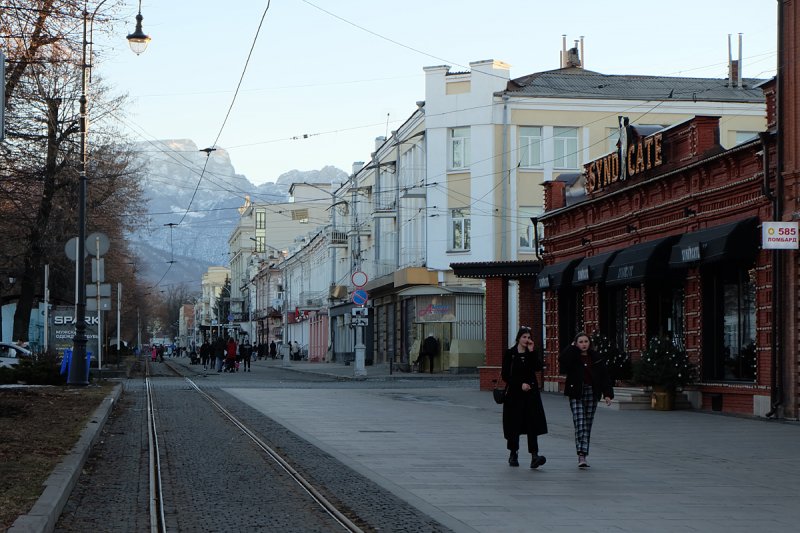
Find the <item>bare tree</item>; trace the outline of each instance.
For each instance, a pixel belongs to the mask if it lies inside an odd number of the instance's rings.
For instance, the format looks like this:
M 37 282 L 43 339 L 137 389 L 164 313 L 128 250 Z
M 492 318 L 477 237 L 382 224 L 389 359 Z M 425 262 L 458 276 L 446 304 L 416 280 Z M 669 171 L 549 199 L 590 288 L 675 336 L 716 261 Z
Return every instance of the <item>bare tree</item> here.
M 88 71 L 81 59 L 84 43 L 82 38 L 83 2 L 76 0 L 45 0 L 40 2 L 12 0 L 4 3 L 0 26 L 0 38 L 8 54 L 9 72 L 6 82 L 7 142 L 0 146 L 0 227 L 18 238 L 0 244 L 0 269 L 15 273 L 19 281 L 18 301 L 14 321 L 14 338 L 27 339 L 31 309 L 43 293 L 42 272 L 44 263 L 51 264 L 53 301 L 73 301 L 74 284 L 69 282 L 73 268 L 64 257 L 64 243 L 76 233 L 79 178 L 77 170 L 80 156 L 80 124 L 79 105 L 82 76 Z M 87 228 L 108 233 L 115 243 L 106 260 L 112 264 L 122 262 L 127 255 L 124 237 L 133 227 L 143 208 L 139 177 L 127 144 L 117 142 L 119 132 L 110 131 L 102 118 L 110 110 L 119 109 L 125 100 L 111 97 L 99 77 L 94 76 L 90 109 L 99 120 L 93 122 L 94 138 L 87 173 L 91 178 L 87 207 Z M 99 29 L 109 24 L 108 11 L 93 15 L 94 26 Z M 117 2 L 110 2 L 110 11 Z

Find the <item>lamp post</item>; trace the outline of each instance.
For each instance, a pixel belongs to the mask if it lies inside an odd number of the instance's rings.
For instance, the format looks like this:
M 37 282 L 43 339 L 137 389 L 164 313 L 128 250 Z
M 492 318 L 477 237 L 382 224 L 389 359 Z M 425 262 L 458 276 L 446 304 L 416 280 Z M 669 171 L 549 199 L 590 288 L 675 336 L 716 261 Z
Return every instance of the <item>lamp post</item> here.
M 86 301 L 85 276 L 87 187 L 88 183 L 86 169 L 88 156 L 87 145 L 88 130 L 87 89 L 87 78 L 89 67 L 87 60 L 87 48 L 90 42 L 87 38 L 87 29 L 102 6 L 108 0 L 102 0 L 90 15 L 88 11 L 88 0 L 84 1 L 83 19 L 83 32 L 81 74 L 80 117 L 79 121 L 80 131 L 79 197 L 78 214 L 78 231 L 76 261 L 77 295 L 75 334 L 73 341 L 73 351 L 67 381 L 69 385 L 88 385 L 88 377 L 86 355 Z M 139 1 L 136 30 L 127 37 L 132 50 L 138 55 L 144 51 L 150 38 L 141 31 L 141 0 Z

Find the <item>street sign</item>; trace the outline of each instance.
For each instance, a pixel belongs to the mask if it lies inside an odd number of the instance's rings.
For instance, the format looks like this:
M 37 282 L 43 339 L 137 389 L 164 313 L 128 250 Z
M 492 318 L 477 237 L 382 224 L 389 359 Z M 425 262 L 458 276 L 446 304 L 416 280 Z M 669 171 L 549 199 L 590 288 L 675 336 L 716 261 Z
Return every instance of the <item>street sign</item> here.
M 111 283 L 101 283 L 100 286 L 100 296 L 102 297 L 111 298 Z M 97 298 L 97 286 L 94 282 L 93 284 L 86 284 L 86 298 Z
M 100 310 L 105 311 L 111 311 L 111 298 L 100 298 Z M 97 298 L 91 298 L 86 300 L 86 311 L 97 311 Z
M 89 254 L 99 257 L 104 255 L 108 250 L 110 246 L 109 238 L 103 233 L 99 232 L 94 232 L 87 237 L 85 243 L 85 247 Z
M 352 300 L 354 304 L 361 306 L 365 305 L 368 299 L 368 296 L 366 291 L 362 289 L 357 289 L 352 294 Z
M 357 271 L 352 274 L 351 279 L 352 282 L 355 287 L 360 288 L 366 285 L 368 278 L 367 274 L 362 271 Z

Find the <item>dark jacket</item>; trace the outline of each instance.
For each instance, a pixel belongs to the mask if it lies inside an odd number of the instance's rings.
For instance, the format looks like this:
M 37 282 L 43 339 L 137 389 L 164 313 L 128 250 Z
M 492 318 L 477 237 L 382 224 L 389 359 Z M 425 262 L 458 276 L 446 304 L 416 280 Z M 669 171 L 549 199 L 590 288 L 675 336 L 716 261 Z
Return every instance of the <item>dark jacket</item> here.
M 434 356 L 438 354 L 439 350 L 439 344 L 437 339 L 433 336 L 430 335 L 423 340 L 419 354 L 421 356 Z
M 502 364 L 502 379 L 508 386 L 508 390 L 503 408 L 503 427 L 504 437 L 508 438 L 515 435 L 528 434 L 542 435 L 548 432 L 546 418 L 535 373 L 543 368 L 542 359 L 534 352 L 517 353 L 516 345 L 505 351 Z M 522 383 L 528 383 L 532 389 L 526 392 L 522 390 Z
M 581 361 L 580 351 L 576 346 L 570 345 L 562 351 L 559 357 L 559 369 L 561 374 L 566 376 L 565 389 L 564 394 L 572 399 L 579 399 L 582 393 L 582 387 L 584 380 L 584 367 Z M 614 398 L 613 385 L 609 376 L 605 359 L 594 350 L 589 350 L 591 361 L 591 374 L 594 400 L 599 401 L 601 397 Z

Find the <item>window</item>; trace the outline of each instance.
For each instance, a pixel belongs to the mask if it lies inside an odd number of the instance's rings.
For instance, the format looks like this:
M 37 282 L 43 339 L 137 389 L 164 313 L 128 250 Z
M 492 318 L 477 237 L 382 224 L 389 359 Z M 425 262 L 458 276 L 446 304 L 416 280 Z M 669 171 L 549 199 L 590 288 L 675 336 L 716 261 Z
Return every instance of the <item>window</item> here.
M 266 229 L 266 212 L 263 210 L 258 210 L 255 214 L 256 218 L 255 219 L 255 229 Z
M 520 127 L 519 149 L 520 155 L 520 166 L 524 168 L 541 167 L 542 127 Z
M 309 212 L 307 208 L 303 208 L 301 209 L 295 209 L 291 211 L 291 216 L 292 220 L 304 224 L 308 223 Z
M 533 251 L 536 243 L 535 231 L 533 223 L 531 220 L 532 217 L 539 217 L 543 211 L 541 207 L 518 207 L 518 219 L 517 228 L 519 240 L 519 248 L 525 250 L 529 250 Z M 543 237 L 543 226 L 540 222 L 538 225 L 538 240 L 541 244 Z
M 265 253 L 266 251 L 266 237 L 262 235 L 260 235 L 255 237 L 256 242 L 255 243 L 255 252 L 258 253 Z
M 611 153 L 617 151 L 617 144 L 620 138 L 620 133 L 619 128 L 607 128 L 607 138 L 606 136 L 607 143 L 607 147 L 608 153 Z
M 450 153 L 450 169 L 465 169 L 469 167 L 470 161 L 470 130 L 468 126 L 449 129 Z
M 470 250 L 470 212 L 469 208 L 457 208 L 450 211 L 451 225 L 450 250 L 457 251 Z
M 704 299 L 703 306 L 703 379 L 708 380 L 741 381 L 755 381 L 756 354 L 755 287 L 752 279 L 754 271 L 727 265 L 717 267 L 706 269 L 703 273 Z
M 577 128 L 567 127 L 553 127 L 554 154 L 554 168 L 578 169 L 578 132 Z

